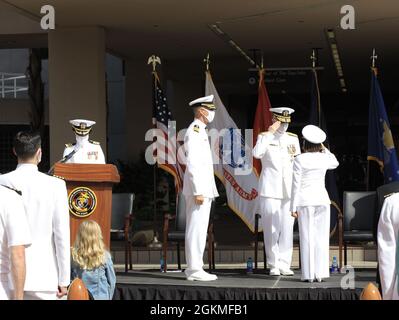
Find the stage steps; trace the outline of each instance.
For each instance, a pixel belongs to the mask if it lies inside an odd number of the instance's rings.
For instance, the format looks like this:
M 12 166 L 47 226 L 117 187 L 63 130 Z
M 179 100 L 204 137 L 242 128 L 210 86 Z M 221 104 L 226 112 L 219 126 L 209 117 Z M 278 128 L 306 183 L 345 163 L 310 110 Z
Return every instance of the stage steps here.
M 246 246 L 216 245 L 215 258 L 216 267 L 242 266 L 245 267 L 248 257 L 254 258 L 254 249 L 251 245 Z M 375 268 L 377 264 L 377 251 L 375 245 L 366 245 L 362 246 L 348 246 L 347 254 L 348 258 L 348 264 L 356 268 Z M 150 266 L 153 268 L 158 268 L 160 264 L 161 253 L 161 249 L 154 249 L 146 247 L 133 247 L 132 258 L 134 265 Z M 111 253 L 115 264 L 124 264 L 124 243 L 119 241 L 114 241 L 111 245 Z M 176 246 L 171 246 L 168 251 L 168 263 L 171 267 L 177 264 L 177 253 Z M 299 267 L 299 251 L 297 245 L 294 247 L 292 267 L 296 268 Z M 338 246 L 330 246 L 330 262 L 335 255 L 339 259 Z M 260 248 L 258 254 L 259 267 L 263 267 L 263 248 Z M 181 250 L 181 262 L 185 263 L 184 246 Z M 208 264 L 207 253 L 206 249 L 204 256 L 204 263 Z

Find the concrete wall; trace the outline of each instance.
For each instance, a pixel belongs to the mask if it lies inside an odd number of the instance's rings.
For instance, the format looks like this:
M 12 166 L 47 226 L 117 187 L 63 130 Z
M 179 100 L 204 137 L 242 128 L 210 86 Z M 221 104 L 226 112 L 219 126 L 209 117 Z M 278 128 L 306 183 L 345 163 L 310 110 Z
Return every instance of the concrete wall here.
M 91 139 L 99 141 L 106 155 L 106 121 L 105 64 L 105 34 L 103 29 L 98 27 L 83 27 L 81 28 L 59 28 L 49 33 L 48 39 L 49 47 L 49 96 L 50 100 L 49 117 L 51 126 L 50 131 L 50 162 L 54 162 L 62 156 L 65 142 L 73 142 L 75 138 L 68 120 L 79 118 L 93 120 L 97 122 L 91 134 Z
M 30 120 L 29 116 L 30 108 L 29 100 L 25 99 L 1 99 L 0 106 L 0 124 L 23 124 L 30 125 Z M 46 126 L 49 122 L 48 115 L 48 101 L 46 101 L 45 108 L 45 122 Z

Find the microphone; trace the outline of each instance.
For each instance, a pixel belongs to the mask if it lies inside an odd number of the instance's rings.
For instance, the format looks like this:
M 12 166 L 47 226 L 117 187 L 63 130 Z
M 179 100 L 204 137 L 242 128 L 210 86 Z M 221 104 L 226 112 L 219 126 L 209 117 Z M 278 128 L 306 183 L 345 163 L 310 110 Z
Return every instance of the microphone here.
M 68 154 L 62 159 L 58 162 L 60 163 L 64 163 L 70 159 L 72 158 L 72 157 L 77 151 L 75 148 L 73 151 Z
M 64 163 L 73 157 L 73 156 L 77 151 L 75 148 L 74 150 L 65 156 L 60 160 L 58 161 L 49 169 L 48 174 L 51 175 L 52 175 L 52 173 L 56 164 L 59 163 Z

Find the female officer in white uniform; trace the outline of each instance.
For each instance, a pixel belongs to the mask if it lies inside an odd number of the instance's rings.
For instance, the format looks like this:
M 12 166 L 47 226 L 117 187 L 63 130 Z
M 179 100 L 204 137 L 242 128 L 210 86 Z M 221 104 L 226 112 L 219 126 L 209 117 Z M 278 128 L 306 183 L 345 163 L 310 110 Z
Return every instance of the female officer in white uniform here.
M 301 260 L 302 272 L 302 281 L 307 281 L 312 282 L 315 278 L 319 283 L 324 278 L 329 278 L 329 240 L 330 218 L 330 200 L 325 185 L 325 175 L 327 170 L 336 168 L 339 164 L 335 156 L 326 148 L 321 144 L 326 140 L 326 135 L 319 127 L 312 125 L 308 125 L 303 128 L 302 133 L 304 139 L 303 144 L 303 153 L 295 158 L 294 163 L 291 202 L 291 212 L 294 217 L 298 217 L 300 237 Z

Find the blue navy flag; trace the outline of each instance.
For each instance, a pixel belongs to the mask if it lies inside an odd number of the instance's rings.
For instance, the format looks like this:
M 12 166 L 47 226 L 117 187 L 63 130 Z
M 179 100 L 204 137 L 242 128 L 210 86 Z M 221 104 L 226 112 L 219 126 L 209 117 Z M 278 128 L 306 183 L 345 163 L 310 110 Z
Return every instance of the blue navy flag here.
M 319 87 L 317 73 L 316 69 L 312 69 L 311 74 L 311 106 L 309 119 L 309 123 L 317 126 L 321 128 L 327 135 L 327 139 L 324 143 L 325 146 L 330 149 L 328 138 L 327 127 L 324 115 L 321 108 Z M 330 220 L 330 233 L 331 235 L 335 232 L 337 225 L 339 215 L 342 215 L 340 204 L 340 200 L 337 186 L 336 182 L 335 173 L 333 170 L 329 170 L 326 172 L 325 183 L 326 187 L 329 197 L 331 201 Z
M 384 180 L 386 184 L 394 181 L 399 181 L 399 169 L 397 156 L 386 110 L 383 98 L 376 74 L 376 68 L 372 69 L 369 114 L 368 139 L 368 155 L 367 159 L 376 161 L 379 165 L 384 174 Z

